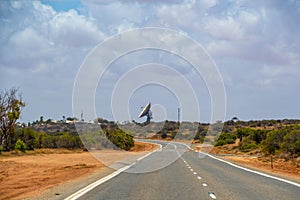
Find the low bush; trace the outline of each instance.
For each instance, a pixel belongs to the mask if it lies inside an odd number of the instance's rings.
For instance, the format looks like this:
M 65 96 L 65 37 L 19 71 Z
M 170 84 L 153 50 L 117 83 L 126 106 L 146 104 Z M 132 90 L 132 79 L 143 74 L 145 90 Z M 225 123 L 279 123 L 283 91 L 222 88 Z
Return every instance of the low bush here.
M 248 152 L 257 148 L 258 148 L 258 145 L 257 144 L 252 142 L 253 143 L 244 143 L 240 146 L 240 150 L 244 152 Z
M 226 144 L 225 140 L 218 140 L 215 144 L 215 146 L 222 146 Z
M 235 143 L 235 139 L 231 138 L 226 138 L 228 139 L 225 139 L 226 144 L 234 144 Z
M 235 133 L 228 133 L 222 132 L 219 137 L 215 145 L 216 146 L 222 146 L 227 144 L 231 144 L 235 143 L 235 141 L 237 137 Z
M 26 151 L 27 147 L 26 145 L 22 140 L 18 139 L 16 143 L 14 148 L 16 149 L 14 150 L 18 150 L 24 153 Z

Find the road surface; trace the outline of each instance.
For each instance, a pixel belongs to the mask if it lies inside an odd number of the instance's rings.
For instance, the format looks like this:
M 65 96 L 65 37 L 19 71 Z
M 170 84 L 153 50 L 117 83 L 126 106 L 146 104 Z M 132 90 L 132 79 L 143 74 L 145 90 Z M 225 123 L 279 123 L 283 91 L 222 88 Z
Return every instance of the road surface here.
M 249 199 L 253 200 L 270 199 L 299 199 L 300 195 L 300 188 L 298 183 L 293 184 L 256 174 L 230 165 L 208 156 L 199 155 L 199 153 L 189 150 L 184 144 L 176 143 L 159 142 L 162 146 L 161 150 L 155 152 L 131 165 L 128 169 L 112 178 L 91 189 L 87 189 L 84 193 L 77 195 L 75 199 L 88 200 L 86 199 L 96 200 L 103 199 L 107 200 L 111 199 L 134 200 L 142 199 L 157 200 L 161 199 L 165 200 L 170 199 L 224 199 L 228 200 L 232 199 L 236 200 L 240 199 L 244 200 Z

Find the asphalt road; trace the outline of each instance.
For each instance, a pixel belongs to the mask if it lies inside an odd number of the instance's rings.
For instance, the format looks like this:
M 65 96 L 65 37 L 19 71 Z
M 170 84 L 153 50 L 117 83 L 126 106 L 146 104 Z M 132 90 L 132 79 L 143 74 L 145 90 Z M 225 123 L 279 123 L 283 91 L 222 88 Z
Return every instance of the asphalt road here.
M 199 152 L 189 151 L 185 145 L 177 143 L 170 143 L 160 142 L 162 145 L 161 151 L 157 151 L 137 162 L 128 169 L 80 196 L 79 199 L 101 199 L 105 200 L 114 199 L 131 199 L 129 200 L 146 199 L 156 200 L 163 199 L 182 199 L 186 200 L 191 199 L 240 199 L 244 200 L 249 199 L 253 200 L 256 199 L 286 199 L 299 199 L 300 195 L 300 186 L 295 185 L 240 169 L 215 159 L 208 156 L 199 156 Z

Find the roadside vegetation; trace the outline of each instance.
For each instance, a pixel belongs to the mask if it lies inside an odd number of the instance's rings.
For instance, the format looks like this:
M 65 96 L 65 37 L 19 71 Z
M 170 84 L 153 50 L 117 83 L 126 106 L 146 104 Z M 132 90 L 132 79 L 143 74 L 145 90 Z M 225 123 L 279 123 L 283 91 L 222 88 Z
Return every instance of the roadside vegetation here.
M 45 148 L 56 149 L 73 149 L 94 150 L 107 148 L 129 150 L 134 146 L 134 137 L 141 138 L 159 139 L 168 140 L 188 140 L 194 143 L 206 143 L 213 144 L 218 148 L 230 150 L 233 153 L 241 153 L 262 155 L 270 158 L 271 166 L 273 166 L 273 158 L 281 158 L 294 161 L 298 166 L 300 153 L 300 120 L 292 120 L 288 119 L 278 120 L 260 120 L 242 121 L 235 117 L 230 120 L 223 123 L 217 122 L 211 125 L 206 123 L 192 122 L 178 122 L 172 121 L 156 122 L 152 122 L 143 127 L 139 126 L 135 123 L 126 122 L 121 124 L 101 118 L 95 119 L 94 123 L 86 123 L 75 118 L 63 116 L 63 121 L 55 122 L 49 119 L 45 121 L 42 116 L 37 120 L 31 123 L 17 125 L 17 121 L 20 117 L 22 109 L 26 104 L 22 99 L 22 95 L 18 93 L 18 88 L 11 88 L 0 93 L 0 152 L 15 150 L 22 152 L 29 150 Z
M 36 131 L 31 128 L 26 127 L 24 128 L 16 128 L 15 132 L 11 138 L 5 151 L 18 150 L 24 152 L 27 150 L 32 150 L 45 148 L 54 149 L 80 149 L 84 150 L 97 149 L 106 149 L 104 148 L 130 150 L 134 145 L 133 136 L 126 133 L 120 129 L 114 130 L 104 130 L 96 132 L 82 132 L 80 138 L 78 134 L 73 134 L 66 132 L 60 132 L 50 133 L 40 132 Z M 0 147 L 0 153 L 4 150 Z
M 5 151 L 17 150 L 23 152 L 27 150 L 31 150 L 45 148 L 58 149 L 56 148 L 75 149 L 84 149 L 84 150 L 92 148 L 98 149 L 109 148 L 129 150 L 134 146 L 133 136 L 129 133 L 122 130 L 113 122 L 104 121 L 101 125 L 102 130 L 100 129 L 99 124 L 91 125 L 83 122 L 78 124 L 79 131 L 77 131 L 75 123 L 69 124 L 63 121 L 57 123 L 51 122 L 51 120 L 44 121 L 42 116 L 38 122 L 38 120 L 32 123 L 17 125 L 17 121 L 20 117 L 22 109 L 25 105 L 22 99 L 22 95 L 18 92 L 18 88 L 11 88 L 10 90 L 6 90 L 0 93 L 0 152 Z M 70 120 L 74 118 L 66 118 Z
M 266 156 L 270 158 L 271 168 L 273 168 L 273 158 L 282 158 L 286 160 L 292 160 L 297 166 L 299 165 L 300 147 L 300 125 L 286 125 L 284 126 L 276 126 L 271 128 L 265 129 L 260 129 L 256 127 L 252 127 L 236 128 L 236 130 L 232 132 L 222 132 L 219 138 L 215 141 L 215 146 L 226 147 L 232 151 L 230 152 L 237 152 L 239 151 L 244 153 L 262 155 Z M 230 146 L 232 144 L 236 144 L 238 145 Z
M 255 149 L 261 149 L 264 153 L 273 155 L 282 153 L 289 158 L 294 158 L 300 156 L 300 125 L 291 125 L 289 126 L 285 126 L 273 129 L 274 130 L 262 130 L 251 128 L 237 128 L 237 130 L 233 132 L 226 133 L 222 132 L 220 136 L 216 142 L 216 146 L 222 146 L 227 144 L 231 144 L 235 143 L 236 139 L 238 139 L 239 146 L 237 147 L 243 152 L 249 152 Z
M 155 139 L 172 140 L 188 140 L 194 143 L 206 143 L 213 144 L 218 149 L 224 150 L 229 153 L 236 154 L 241 154 L 256 155 L 260 157 L 265 157 L 270 159 L 271 166 L 273 169 L 273 159 L 279 158 L 288 161 L 292 161 L 295 165 L 299 166 L 300 148 L 300 120 L 289 119 L 277 120 L 261 120 L 241 121 L 237 117 L 223 123 L 219 122 L 211 125 L 203 123 L 193 122 L 182 122 L 166 121 L 157 123 L 153 122 L 143 129 L 134 125 L 133 123 L 122 124 L 123 128 L 128 129 L 138 134 L 137 136 L 140 137 Z M 220 134 L 217 131 L 223 130 Z M 158 132 L 153 133 L 153 129 Z

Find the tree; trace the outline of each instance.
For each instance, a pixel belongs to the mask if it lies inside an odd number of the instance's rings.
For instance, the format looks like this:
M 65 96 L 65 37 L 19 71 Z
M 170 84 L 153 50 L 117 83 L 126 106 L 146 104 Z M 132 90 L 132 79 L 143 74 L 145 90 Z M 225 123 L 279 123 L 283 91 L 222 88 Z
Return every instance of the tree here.
M 11 139 L 13 138 L 15 131 L 16 122 L 20 117 L 21 112 L 21 108 L 25 106 L 25 104 L 22 100 L 22 96 L 18 92 L 18 88 L 12 88 L 9 90 L 5 90 L 4 92 L 0 93 L 0 145 L 2 145 L 3 149 L 3 150 L 7 151 L 14 147 L 10 145 L 12 145 L 11 143 Z
M 285 135 L 283 139 L 283 143 L 281 145 L 282 150 L 286 153 L 287 153 L 292 157 L 296 157 L 300 156 L 300 130 L 294 130 Z
M 71 121 L 75 121 L 79 120 L 75 117 L 67 117 L 67 119 L 65 120 Z
M 231 120 L 235 122 L 239 121 L 238 117 L 233 117 Z
M 236 132 L 237 133 L 237 137 L 241 140 L 239 141 L 242 142 L 243 138 L 248 136 L 249 135 L 253 132 L 253 130 L 249 128 L 238 128 Z
M 278 151 L 280 149 L 280 145 L 283 140 L 284 137 L 286 133 L 286 130 L 282 130 L 284 129 L 280 130 L 273 130 L 267 133 L 266 139 L 262 141 L 262 149 L 265 154 L 269 156 L 270 156 L 271 168 L 273 168 L 273 155 L 275 155 L 276 151 Z

